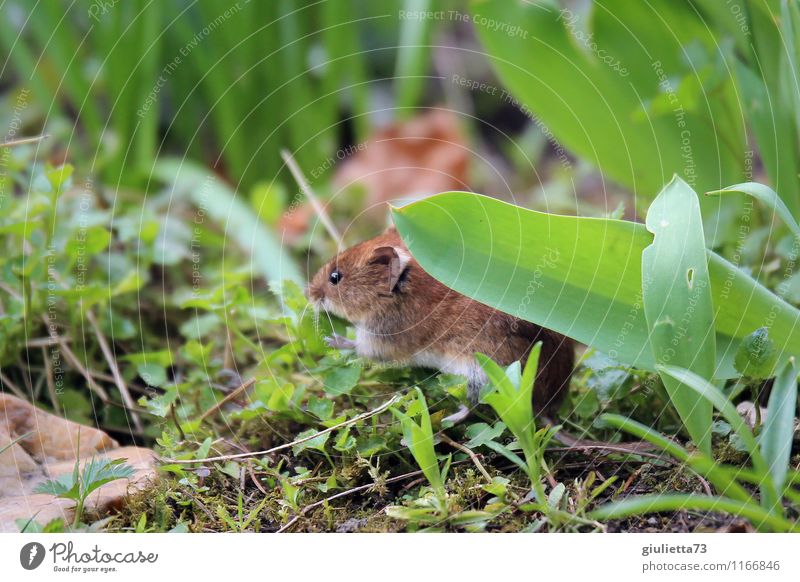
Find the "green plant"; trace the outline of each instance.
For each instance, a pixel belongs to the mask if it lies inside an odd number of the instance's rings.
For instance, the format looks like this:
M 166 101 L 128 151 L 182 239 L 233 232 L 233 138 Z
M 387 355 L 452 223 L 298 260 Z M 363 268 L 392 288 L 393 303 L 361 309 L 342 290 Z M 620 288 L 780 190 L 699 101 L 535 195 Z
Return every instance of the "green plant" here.
M 544 428 L 537 431 L 534 420 L 532 403 L 534 382 L 536 375 L 541 347 L 540 341 L 532 348 L 524 369 L 520 373 L 520 362 L 514 362 L 505 371 L 488 357 L 482 354 L 476 354 L 476 359 L 490 380 L 493 389 L 484 395 L 482 399 L 493 408 L 502 421 L 514 435 L 522 449 L 525 460 L 521 467 L 526 473 L 531 483 L 536 501 L 541 504 L 545 502 L 545 492 L 541 482 L 544 451 L 556 429 Z
M 717 491 L 717 495 L 677 494 L 659 494 L 638 496 L 610 503 L 591 512 L 590 517 L 596 519 L 614 519 L 650 512 L 685 510 L 689 509 L 725 512 L 748 519 L 759 531 L 800 531 L 800 525 L 789 517 L 783 503 L 796 506 L 800 500 L 800 493 L 793 486 L 800 481 L 800 472 L 790 469 L 789 460 L 794 429 L 793 421 L 797 403 L 797 369 L 792 359 L 780 374 L 775 384 L 775 395 L 769 400 L 767 424 L 759 438 L 747 427 L 731 403 L 717 387 L 688 370 L 667 366 L 661 370 L 698 393 L 719 411 L 745 445 L 753 464 L 752 468 L 745 469 L 715 462 L 710 456 L 699 450 L 690 452 L 647 427 L 630 419 L 616 415 L 602 415 L 601 420 L 638 437 L 645 439 L 707 479 Z M 746 487 L 756 485 L 760 490 L 760 498 L 755 498 Z
M 416 386 L 414 400 L 409 403 L 405 413 L 395 408 L 390 409 L 393 415 L 400 421 L 405 442 L 432 489 L 433 496 L 417 500 L 416 507 L 387 507 L 387 514 L 393 517 L 430 525 L 436 524 L 448 517 L 447 495 L 445 487 L 445 481 L 452 457 L 448 456 L 441 468 L 434 447 L 434 436 L 428 406 L 422 391 Z M 413 419 L 419 414 L 419 423 Z
M 405 441 L 414 458 L 437 496 L 442 501 L 446 496 L 444 483 L 450 463 L 450 457 L 441 468 L 434 447 L 434 438 L 430 416 L 425 398 L 418 386 L 415 390 L 416 398 L 409 404 L 405 413 L 393 408 L 391 410 L 392 414 L 400 421 Z M 419 415 L 419 424 L 414 419 L 415 415 Z
M 133 475 L 134 469 L 125 463 L 126 459 L 110 459 L 103 457 L 93 457 L 81 467 L 80 459 L 76 460 L 73 471 L 57 478 L 40 484 L 35 489 L 36 493 L 50 494 L 60 498 L 69 499 L 75 501 L 75 515 L 72 527 L 77 528 L 83 516 L 85 500 L 94 491 L 105 484 L 119 479 L 128 478 Z
M 745 175 L 748 152 L 754 149 L 744 125 L 753 131 L 768 177 L 791 212 L 800 212 L 800 120 L 800 101 L 797 97 L 800 74 L 800 6 L 791 0 L 745 0 L 738 14 L 712 0 L 695 2 L 666 0 L 633 5 L 623 0 L 609 0 L 566 6 L 557 2 L 509 3 L 499 0 L 473 1 L 473 15 L 519 24 L 528 35 L 511 35 L 503 29 L 476 25 L 476 31 L 504 85 L 569 149 L 597 166 L 603 173 L 633 190 L 640 201 L 646 201 L 675 172 L 702 192 L 738 181 Z M 705 234 L 721 239 L 735 231 L 727 220 Z M 704 203 L 708 211 L 717 207 Z
M 542 215 L 467 193 L 444 194 L 394 211 L 398 228 L 419 261 L 432 274 L 459 291 L 519 317 L 561 330 L 619 357 L 624 363 L 657 370 L 686 429 L 699 448 L 691 457 L 682 448 L 637 427 L 637 437 L 646 438 L 708 478 L 723 494 L 722 509 L 751 519 L 759 527 L 786 530 L 796 527 L 780 511 L 780 499 L 795 495 L 785 484 L 798 380 L 793 357 L 800 349 L 794 330 L 778 330 L 767 306 L 777 306 L 795 322 L 799 312 L 775 295 L 706 249 L 697 195 L 677 176 L 656 198 L 648 212 L 646 228 L 653 233 L 647 246 L 638 226 L 605 219 L 585 219 Z M 770 402 L 769 424 L 760 435 L 762 450 L 725 395 L 712 383 L 746 372 L 742 357 L 759 364 L 759 376 L 768 376 L 776 369 L 783 369 Z M 732 468 L 718 468 L 711 456 L 712 409 L 719 410 L 749 452 L 755 468 L 748 474 L 761 489 L 755 502 L 730 475 Z M 431 250 L 441 243 L 439 236 L 456 238 L 447 229 L 457 229 L 471 260 L 467 263 L 437 260 Z M 502 387 L 506 415 L 515 397 L 509 377 L 519 375 L 519 369 L 504 371 L 479 358 L 494 385 Z M 708 508 L 710 498 L 679 495 L 654 497 L 654 508 L 695 501 L 697 508 Z M 753 193 L 776 209 L 780 198 L 752 185 L 740 185 L 732 189 Z M 522 416 L 513 421 L 490 402 L 517 438 Z M 642 502 L 625 500 L 620 507 L 633 512 L 641 510 Z M 602 233 L 605 244 L 599 248 L 588 243 L 590 236 Z M 751 300 L 743 314 L 734 296 Z M 620 417 L 612 417 L 620 428 L 633 431 Z M 613 515 L 602 510 L 589 516 L 599 519 Z M 797 229 L 790 214 L 783 212 L 793 231 Z M 536 242 L 526 239 L 525 232 L 536 233 Z M 597 310 L 602 321 L 593 321 L 592 310 Z M 781 339 L 773 347 L 773 333 Z M 609 278 L 605 266 L 616 274 Z M 544 492 L 534 490 L 539 501 Z M 535 301 L 524 301 L 535 293 Z
M 531 492 L 524 500 L 532 497 L 534 501 L 522 504 L 526 511 L 539 511 L 543 516 L 541 525 L 548 521 L 557 530 L 562 524 L 585 525 L 596 525 L 584 517 L 585 504 L 572 511 L 566 510 L 566 486 L 562 483 L 557 484 L 547 494 L 542 481 L 546 468 L 544 455 L 548 445 L 559 428 L 547 426 L 537 430 L 533 412 L 533 391 L 542 343 L 534 344 L 522 372 L 520 362 L 513 363 L 504 370 L 490 358 L 482 354 L 476 354 L 476 358 L 489 379 L 492 389 L 483 395 L 482 400 L 492 407 L 505 425 L 510 429 L 523 453 L 524 460 L 506 450 L 500 453 L 509 458 L 526 473 L 531 485 Z M 611 483 L 607 482 L 591 492 L 593 496 L 599 495 Z M 510 506 L 505 506 L 502 511 L 507 511 Z
M 217 514 L 222 521 L 234 532 L 244 532 L 249 530 L 259 516 L 260 513 L 269 500 L 266 496 L 258 505 L 245 514 L 243 495 L 241 491 L 237 494 L 236 513 L 235 517 L 231 516 L 227 509 L 223 505 L 217 506 Z
M 388 79 L 394 69 L 403 77 L 397 84 L 407 106 L 416 105 L 426 78 L 426 38 L 412 34 L 419 23 L 410 20 L 402 33 L 381 17 L 404 6 L 400 0 L 379 6 L 333 2 L 228 2 L 224 0 L 199 0 L 189 5 L 171 2 L 159 7 L 145 0 L 111 4 L 80 0 L 37 6 L 15 1 L 0 17 L 0 46 L 8 56 L 8 76 L 49 115 L 37 117 L 48 133 L 65 137 L 109 184 L 148 186 L 154 162 L 164 150 L 174 148 L 196 161 L 206 160 L 249 193 L 265 183 L 276 197 L 292 184 L 279 156 L 280 148 L 291 148 L 303 167 L 316 168 L 336 152 L 344 126 L 351 126 L 355 142 L 364 142 L 370 127 L 370 70 L 377 66 Z M 364 38 L 369 39 L 369 49 L 364 50 Z M 19 18 L 27 24 L 18 29 Z

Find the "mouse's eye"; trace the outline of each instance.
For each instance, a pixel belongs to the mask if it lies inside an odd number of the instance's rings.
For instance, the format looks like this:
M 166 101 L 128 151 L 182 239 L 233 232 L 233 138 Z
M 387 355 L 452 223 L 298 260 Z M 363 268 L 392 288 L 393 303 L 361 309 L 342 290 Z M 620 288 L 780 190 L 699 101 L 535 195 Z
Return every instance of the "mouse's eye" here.
M 338 270 L 334 270 L 329 276 L 329 282 L 333 285 L 338 285 L 340 281 L 341 281 L 343 277 L 342 273 Z

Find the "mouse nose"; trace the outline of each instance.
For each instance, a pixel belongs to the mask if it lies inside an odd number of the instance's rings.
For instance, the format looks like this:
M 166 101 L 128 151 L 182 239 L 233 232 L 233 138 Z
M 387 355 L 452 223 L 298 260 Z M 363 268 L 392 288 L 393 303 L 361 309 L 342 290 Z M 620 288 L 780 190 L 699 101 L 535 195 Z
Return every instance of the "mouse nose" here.
M 322 291 L 318 285 L 311 283 L 306 287 L 305 294 L 307 299 L 312 302 L 317 302 L 323 300 L 323 295 Z

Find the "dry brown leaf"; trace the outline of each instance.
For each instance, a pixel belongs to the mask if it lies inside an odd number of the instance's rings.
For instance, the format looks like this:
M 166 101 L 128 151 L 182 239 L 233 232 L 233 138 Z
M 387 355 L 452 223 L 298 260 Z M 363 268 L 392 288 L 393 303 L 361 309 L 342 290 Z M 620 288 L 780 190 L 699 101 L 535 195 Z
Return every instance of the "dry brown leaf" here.
M 353 148 L 354 153 L 336 165 L 333 183 L 336 190 L 343 191 L 356 184 L 362 185 L 367 193 L 364 212 L 359 218 L 379 222 L 386 217 L 386 203 L 405 198 L 423 198 L 440 192 L 452 190 L 468 190 L 469 149 L 455 115 L 449 111 L 434 109 L 407 121 L 394 123 L 378 131 L 365 143 Z M 306 233 L 314 218 L 313 210 L 306 203 L 294 207 L 281 218 L 277 229 L 289 243 L 297 240 Z M 335 198 L 329 203 L 335 206 L 337 202 Z
M 73 502 L 49 495 L 32 493 L 36 486 L 45 481 L 73 471 L 76 458 L 80 457 L 82 465 L 94 456 L 105 456 L 112 459 L 124 458 L 136 471 L 129 479 L 121 479 L 104 485 L 90 495 L 86 503 L 86 510 L 95 514 L 102 514 L 121 504 L 130 486 L 141 487 L 155 479 L 155 455 L 151 450 L 137 447 L 122 447 L 105 433 L 95 428 L 80 425 L 36 408 L 26 401 L 10 395 L 0 394 L 0 455 L 0 532 L 18 532 L 16 520 L 33 518 L 42 524 L 59 517 L 69 523 L 74 519 Z M 6 449 L 6 445 L 27 434 L 28 435 Z M 80 430 L 80 451 L 78 451 L 78 434 Z

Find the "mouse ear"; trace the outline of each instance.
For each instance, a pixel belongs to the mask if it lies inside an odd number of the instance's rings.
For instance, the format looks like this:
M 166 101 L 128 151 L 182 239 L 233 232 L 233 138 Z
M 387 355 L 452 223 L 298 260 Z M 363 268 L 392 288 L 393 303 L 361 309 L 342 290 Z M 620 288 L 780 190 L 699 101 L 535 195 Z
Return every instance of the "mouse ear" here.
M 397 285 L 401 275 L 406 268 L 411 258 L 410 254 L 402 248 L 389 246 L 375 248 L 371 262 L 375 264 L 386 265 L 388 277 L 388 288 L 389 292 L 393 292 Z

